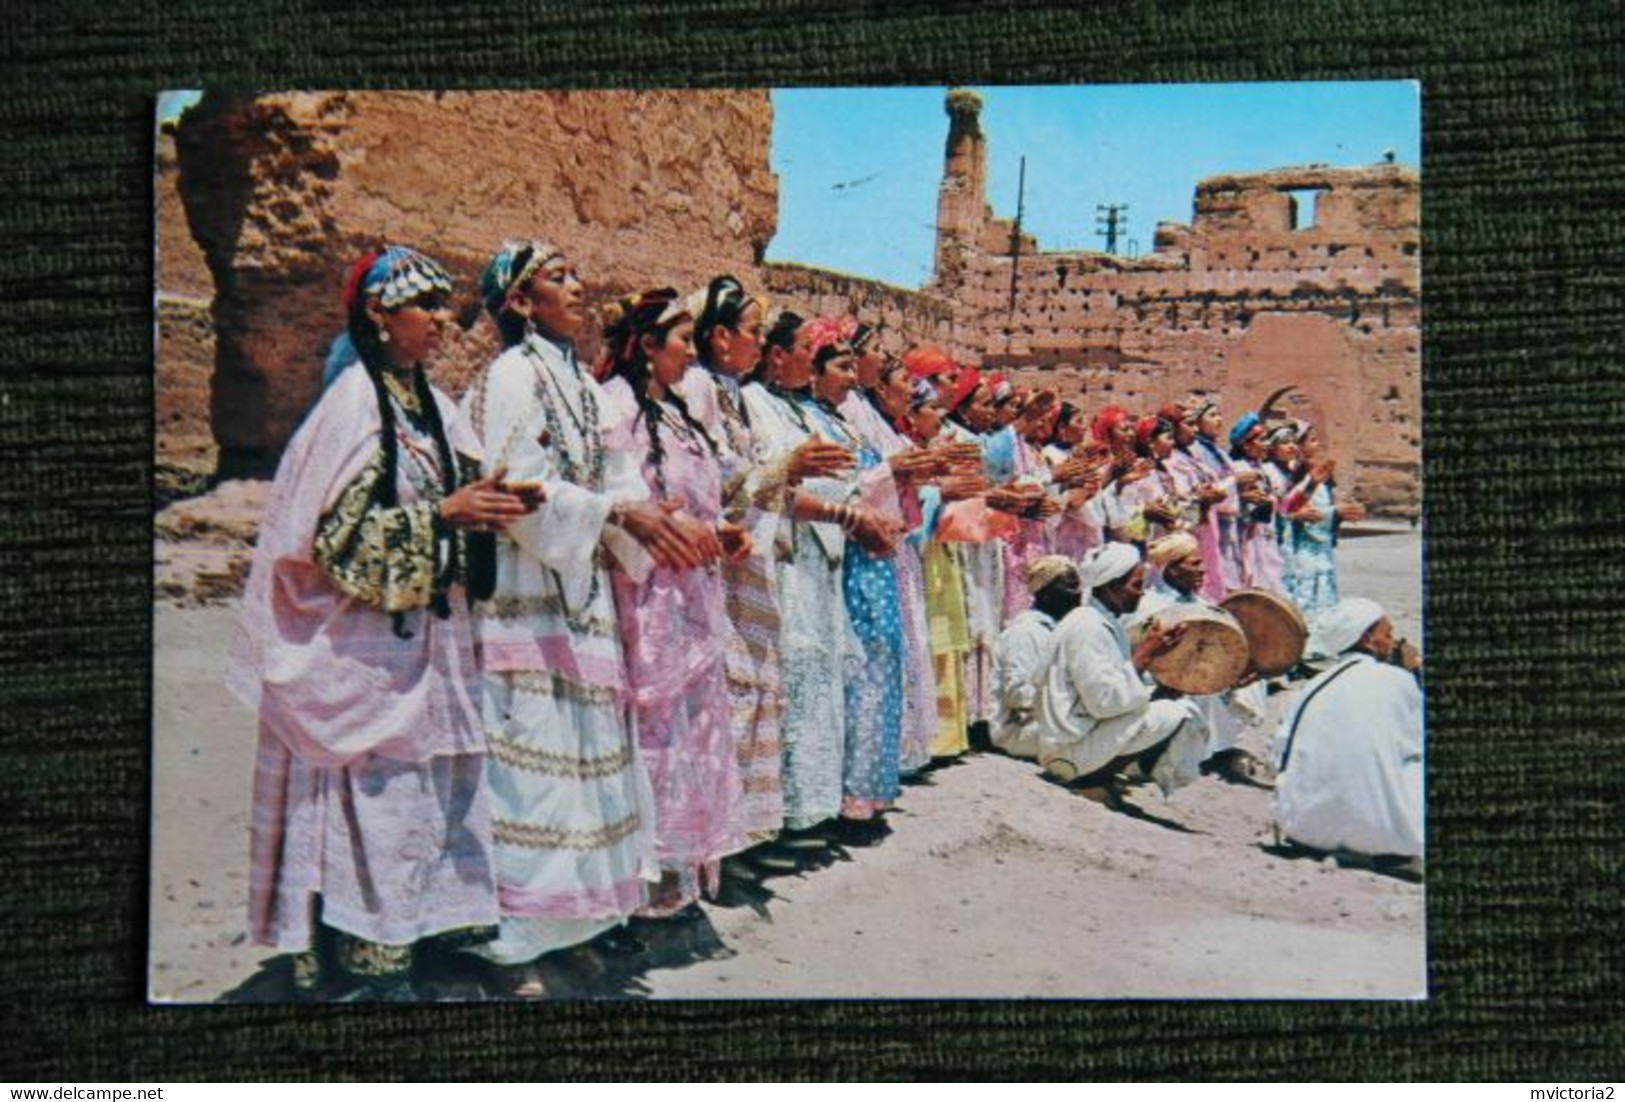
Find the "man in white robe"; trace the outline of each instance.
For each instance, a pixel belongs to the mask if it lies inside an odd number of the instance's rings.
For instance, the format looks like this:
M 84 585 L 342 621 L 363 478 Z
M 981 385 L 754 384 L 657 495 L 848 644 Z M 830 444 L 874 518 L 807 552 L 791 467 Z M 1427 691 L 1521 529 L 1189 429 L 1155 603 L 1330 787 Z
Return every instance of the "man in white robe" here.
M 1308 683 L 1284 718 L 1277 735 L 1275 817 L 1282 836 L 1313 849 L 1379 856 L 1422 857 L 1424 840 L 1422 695 L 1414 673 L 1389 661 L 1395 649 L 1391 623 L 1377 602 L 1356 598 L 1343 600 L 1320 618 L 1320 631 L 1328 650 L 1339 656 L 1337 664 Z
M 1000 635 L 995 648 L 995 717 L 990 734 L 993 745 L 1012 756 L 1036 760 L 1040 744 L 1038 708 L 1039 683 L 1046 671 L 1053 651 L 1056 624 L 1081 603 L 1081 593 L 1076 568 L 1066 556 L 1052 555 L 1038 558 L 1027 565 L 1026 581 L 1033 605 L 1015 616 Z
M 1079 563 L 1080 584 L 1091 595 L 1061 622 L 1039 697 L 1041 736 L 1039 760 L 1048 775 L 1061 782 L 1076 782 L 1085 795 L 1109 805 L 1116 803 L 1116 774 L 1135 760 L 1166 795 L 1196 778 L 1208 735 L 1207 725 L 1195 703 L 1159 689 L 1156 697 L 1141 676 L 1152 658 L 1176 644 L 1184 630 L 1178 626 L 1167 629 L 1152 618 L 1140 642 L 1131 648 L 1120 617 L 1135 611 L 1144 589 L 1145 569 L 1137 547 L 1111 541 L 1091 550 Z
M 1201 770 L 1237 783 L 1258 784 L 1264 771 L 1261 763 L 1238 745 L 1244 730 L 1263 719 L 1267 703 L 1264 685 L 1256 679 L 1224 692 L 1191 697 L 1202 710 L 1211 731 Z M 1130 630 L 1168 608 L 1183 605 L 1218 607 L 1201 595 L 1208 575 L 1198 540 L 1188 532 L 1178 532 L 1153 542 L 1147 547 L 1151 580 L 1135 613 L 1125 623 Z

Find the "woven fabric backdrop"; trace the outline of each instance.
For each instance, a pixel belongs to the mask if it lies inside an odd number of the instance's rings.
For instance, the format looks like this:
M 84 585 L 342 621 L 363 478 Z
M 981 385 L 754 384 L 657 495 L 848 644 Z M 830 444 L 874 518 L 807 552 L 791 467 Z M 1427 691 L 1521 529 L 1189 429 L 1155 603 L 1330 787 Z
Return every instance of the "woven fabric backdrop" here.
M 1112 3 L 1095 12 L 1060 0 L 1024 5 L 706 0 L 663 11 L 652 4 L 460 5 L 424 0 L 355 7 L 306 2 L 118 4 L 55 0 L 18 6 L 8 18 L 0 103 L 0 217 L 9 260 L 0 273 L 0 502 L 0 752 L 8 792 L 0 805 L 3 1078 L 37 1082 L 326 1077 L 378 1078 L 1012 1076 L 1107 1078 L 1454 1078 L 1585 1083 L 1618 1075 L 1625 1060 L 1620 803 L 1625 744 L 1619 431 L 1625 410 L 1625 17 L 1618 2 Z M 1431 1001 L 1423 1004 L 1097 1003 L 882 1003 L 491 1005 L 433 1009 L 144 1007 L 150 611 L 153 93 L 164 88 L 637 86 L 1341 79 L 1418 77 L 1424 83 L 1424 353 L 1428 568 Z

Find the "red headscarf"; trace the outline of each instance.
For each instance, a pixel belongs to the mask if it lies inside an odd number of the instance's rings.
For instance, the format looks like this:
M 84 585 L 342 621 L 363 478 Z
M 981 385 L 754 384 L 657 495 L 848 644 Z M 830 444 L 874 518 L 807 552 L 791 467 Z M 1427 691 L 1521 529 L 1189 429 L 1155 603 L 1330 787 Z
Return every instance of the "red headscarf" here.
M 905 351 L 901 358 L 910 375 L 915 378 L 951 374 L 957 370 L 957 364 L 941 349 L 933 345 L 915 345 Z
M 1091 424 L 1090 434 L 1098 444 L 1110 445 L 1114 444 L 1114 434 L 1117 427 L 1131 416 L 1130 411 L 1124 407 L 1110 404 L 1098 412 Z
M 1135 437 L 1137 445 L 1143 450 L 1149 448 L 1150 440 L 1161 430 L 1168 426 L 1168 421 L 1160 415 L 1150 415 L 1139 419 L 1135 424 Z
M 940 396 L 945 409 L 950 413 L 957 411 L 971 396 L 983 381 L 980 371 L 973 367 L 964 367 L 942 386 Z

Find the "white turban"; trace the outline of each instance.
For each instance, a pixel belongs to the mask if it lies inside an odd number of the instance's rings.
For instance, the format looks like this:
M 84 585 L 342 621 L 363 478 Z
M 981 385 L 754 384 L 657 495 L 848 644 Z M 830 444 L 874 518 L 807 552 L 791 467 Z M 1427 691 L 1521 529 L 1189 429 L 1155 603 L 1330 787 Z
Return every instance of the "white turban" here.
M 1341 601 L 1319 617 L 1316 627 L 1321 643 L 1329 654 L 1338 655 L 1354 647 L 1365 633 L 1385 615 L 1383 608 L 1375 601 L 1364 598 L 1349 598 Z
M 1141 560 L 1140 552 L 1134 545 L 1120 542 L 1108 542 L 1091 549 L 1078 563 L 1080 581 L 1084 589 L 1091 590 L 1104 586 L 1130 573 Z

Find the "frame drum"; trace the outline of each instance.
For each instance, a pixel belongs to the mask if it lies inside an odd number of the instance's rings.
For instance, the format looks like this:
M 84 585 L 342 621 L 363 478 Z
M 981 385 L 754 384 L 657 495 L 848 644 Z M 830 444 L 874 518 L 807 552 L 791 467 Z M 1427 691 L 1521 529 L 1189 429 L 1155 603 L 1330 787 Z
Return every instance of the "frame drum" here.
M 1168 628 L 1179 622 L 1186 625 L 1184 635 L 1173 648 L 1153 658 L 1148 665 L 1148 671 L 1160 686 L 1188 695 L 1206 695 L 1229 690 L 1246 670 L 1249 656 L 1247 638 L 1239 622 L 1227 612 L 1206 605 L 1173 605 L 1157 612 L 1154 617 Z
M 1266 677 L 1277 676 L 1295 667 L 1302 659 L 1309 633 L 1303 617 L 1293 602 L 1274 593 L 1260 589 L 1241 589 L 1231 592 L 1220 605 L 1237 620 L 1246 636 L 1253 668 Z

